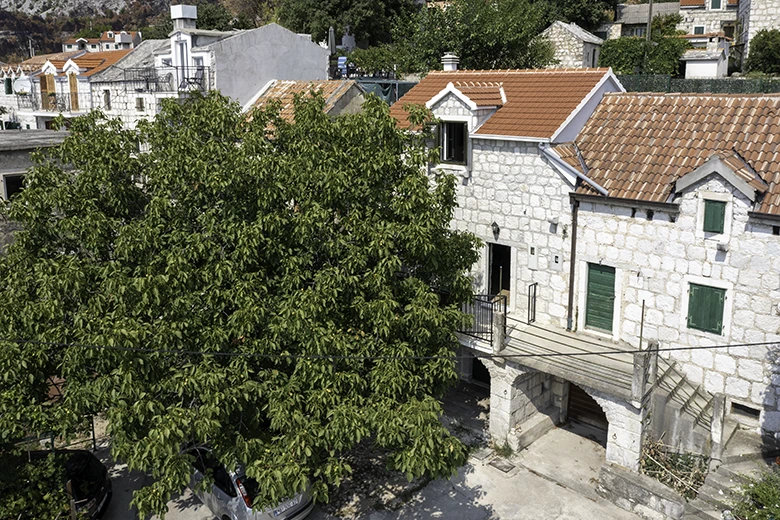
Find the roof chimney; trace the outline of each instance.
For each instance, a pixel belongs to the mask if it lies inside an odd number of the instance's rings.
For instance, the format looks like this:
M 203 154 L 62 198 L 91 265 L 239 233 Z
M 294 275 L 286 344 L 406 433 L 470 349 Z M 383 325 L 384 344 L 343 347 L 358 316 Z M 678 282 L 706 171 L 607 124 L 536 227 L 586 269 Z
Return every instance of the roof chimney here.
M 451 52 L 446 52 L 441 60 L 442 65 L 444 71 L 453 71 L 458 70 L 459 60 L 458 56 Z
M 197 6 L 179 4 L 181 5 L 170 5 L 171 18 L 173 22 L 173 27 L 174 31 L 186 29 L 196 29 L 197 11 Z

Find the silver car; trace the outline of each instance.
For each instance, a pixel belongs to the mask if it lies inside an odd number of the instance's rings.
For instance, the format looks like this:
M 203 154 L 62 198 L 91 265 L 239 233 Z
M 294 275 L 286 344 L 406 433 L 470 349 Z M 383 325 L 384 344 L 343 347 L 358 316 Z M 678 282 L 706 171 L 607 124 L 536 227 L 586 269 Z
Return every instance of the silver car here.
M 245 476 L 243 469 L 239 464 L 235 472 L 230 472 L 205 448 L 195 448 L 187 451 L 195 457 L 193 474 L 189 487 L 193 492 L 215 515 L 220 520 L 301 520 L 310 514 L 314 505 L 311 495 L 306 491 L 263 511 L 253 510 L 251 506 L 257 494 L 259 484 L 253 479 Z M 204 487 L 200 484 L 208 471 L 212 474 L 214 482 L 210 487 Z

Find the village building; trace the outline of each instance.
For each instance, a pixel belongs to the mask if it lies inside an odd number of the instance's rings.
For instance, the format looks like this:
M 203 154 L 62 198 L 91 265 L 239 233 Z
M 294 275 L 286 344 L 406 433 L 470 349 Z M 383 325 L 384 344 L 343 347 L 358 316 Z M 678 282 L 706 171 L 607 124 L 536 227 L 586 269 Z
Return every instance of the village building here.
M 603 40 L 573 23 L 566 23 L 557 20 L 541 34 L 551 42 L 555 50 L 554 55 L 554 64 L 550 67 L 594 67 L 598 65 L 599 54 Z
M 294 104 L 296 97 L 317 94 L 323 97 L 325 113 L 333 116 L 358 113 L 362 110 L 362 105 L 365 100 L 365 91 L 357 81 L 353 80 L 295 81 L 291 80 L 272 80 L 259 91 L 256 97 L 252 99 L 244 109 L 248 112 L 255 108 L 260 108 L 271 103 L 278 103 L 281 109 L 280 114 L 285 120 L 292 122 L 294 118 Z
M 62 46 L 63 52 L 72 52 L 82 50 L 88 52 L 103 52 L 117 50 L 128 50 L 136 47 L 142 42 L 142 36 L 141 32 L 135 31 L 122 31 L 104 31 L 99 38 L 72 38 L 65 41 Z

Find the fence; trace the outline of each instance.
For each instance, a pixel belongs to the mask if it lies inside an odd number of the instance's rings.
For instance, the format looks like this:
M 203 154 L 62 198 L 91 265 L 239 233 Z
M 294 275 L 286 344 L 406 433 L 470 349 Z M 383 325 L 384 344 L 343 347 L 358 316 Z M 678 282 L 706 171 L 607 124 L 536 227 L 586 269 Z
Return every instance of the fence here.
M 475 295 L 473 301 L 462 304 L 462 312 L 471 315 L 474 319 L 470 326 L 458 331 L 461 333 L 467 335 L 493 343 L 494 319 L 494 315 L 498 313 L 506 314 L 507 298 L 502 295 L 497 296 L 493 295 Z
M 618 79 L 628 92 L 665 92 L 743 94 L 780 93 L 780 78 L 706 78 L 696 79 L 674 78 L 668 75 L 617 75 Z

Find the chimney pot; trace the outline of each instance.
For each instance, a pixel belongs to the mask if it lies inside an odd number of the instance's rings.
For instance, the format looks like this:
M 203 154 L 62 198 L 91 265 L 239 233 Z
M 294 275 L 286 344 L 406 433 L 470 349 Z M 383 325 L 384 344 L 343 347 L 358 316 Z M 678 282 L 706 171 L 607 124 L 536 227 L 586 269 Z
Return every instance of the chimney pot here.
M 444 54 L 441 60 L 442 65 L 444 71 L 451 71 L 458 70 L 459 62 L 459 57 L 452 52 L 448 52 Z
M 196 29 L 197 11 L 197 6 L 180 4 L 180 5 L 170 5 L 171 18 L 173 22 L 173 26 L 174 30 L 191 29 Z

